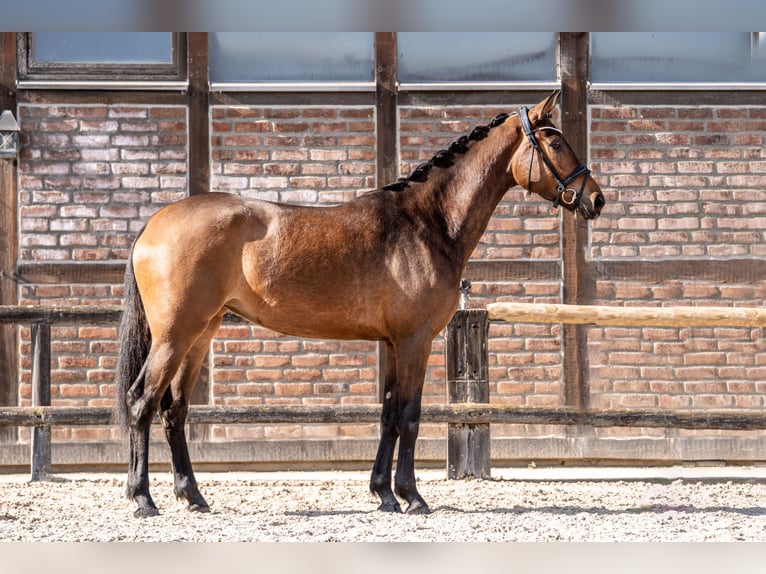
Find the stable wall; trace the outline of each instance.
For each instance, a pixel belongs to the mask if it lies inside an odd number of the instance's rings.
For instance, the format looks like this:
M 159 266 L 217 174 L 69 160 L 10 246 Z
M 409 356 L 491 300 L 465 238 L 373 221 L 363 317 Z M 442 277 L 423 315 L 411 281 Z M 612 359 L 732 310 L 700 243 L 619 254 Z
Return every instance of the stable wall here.
M 320 205 L 348 200 L 363 190 L 390 182 L 392 170 L 404 174 L 474 126 L 543 98 L 548 91 L 516 92 L 398 93 L 387 108 L 377 94 L 210 94 L 203 116 L 185 94 L 88 94 L 20 91 L 16 109 L 24 136 L 17 174 L 17 294 L 20 305 L 120 304 L 122 295 L 121 272 L 134 235 L 154 211 L 193 192 L 224 191 L 278 201 Z M 691 93 L 593 91 L 567 79 L 564 87 L 581 90 L 564 102 L 557 118 L 574 148 L 588 161 L 608 200 L 602 218 L 587 226 L 516 187 L 502 200 L 465 273 L 473 282 L 471 308 L 497 301 L 621 304 L 763 306 L 766 293 L 764 184 L 766 180 L 766 109 L 747 94 L 705 93 L 699 106 Z M 494 323 L 489 331 L 491 402 L 511 405 L 610 408 L 764 408 L 766 349 L 762 329 L 630 329 Z M 208 366 L 193 401 L 207 405 L 378 403 L 381 353 L 377 343 L 299 340 L 245 325 L 224 326 L 212 344 Z M 510 464 L 551 461 L 672 462 L 700 460 L 759 461 L 766 456 L 758 433 L 569 428 L 538 425 L 493 426 L 493 459 Z M 216 465 L 365 465 L 374 457 L 378 425 L 222 425 L 191 428 L 195 458 Z M 116 326 L 53 327 L 53 405 L 113 405 Z M 54 463 L 117 465 L 126 457 L 115 430 L 108 427 L 54 428 Z M 424 403 L 445 403 L 443 340 L 435 340 L 424 392 Z M 19 328 L 16 405 L 31 405 L 29 328 Z M 422 425 L 419 457 L 424 464 L 439 464 L 444 457 L 444 425 Z M 19 430 L 0 464 L 25 464 L 29 431 Z M 202 179 L 199 175 L 198 134 L 205 134 Z M 165 461 L 165 452 L 154 448 L 154 460 Z M 585 101 L 585 112 L 575 113 L 579 101 Z

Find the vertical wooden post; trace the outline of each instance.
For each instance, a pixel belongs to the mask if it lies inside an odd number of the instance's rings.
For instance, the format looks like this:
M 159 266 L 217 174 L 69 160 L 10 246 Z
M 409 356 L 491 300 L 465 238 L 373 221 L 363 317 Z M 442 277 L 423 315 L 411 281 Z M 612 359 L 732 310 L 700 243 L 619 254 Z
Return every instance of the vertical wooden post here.
M 189 195 L 203 194 L 210 191 L 210 137 L 208 32 L 189 32 L 187 36 L 187 59 L 189 80 L 188 97 L 188 111 L 189 123 L 188 127 L 189 149 Z M 210 352 L 206 357 L 198 380 L 190 398 L 190 404 L 208 405 L 210 401 L 211 379 Z M 210 437 L 210 425 L 193 424 L 189 425 L 188 432 L 189 440 L 202 441 Z
M 588 162 L 588 89 L 589 33 L 559 33 L 559 52 L 562 88 L 561 109 L 561 126 L 569 143 L 582 162 Z M 575 219 L 570 213 L 563 213 L 561 231 L 562 238 L 563 304 L 581 304 L 589 302 L 589 294 L 592 290 L 587 272 L 586 251 L 588 247 L 588 223 L 582 219 Z M 562 328 L 564 397 L 566 405 L 586 409 L 589 405 L 587 326 L 564 324 Z M 580 433 L 582 429 L 572 427 L 571 432 Z
M 17 163 L 16 159 L 0 159 L 0 305 L 18 305 L 18 288 L 15 280 L 18 252 L 18 220 Z M 0 325 L 0 406 L 16 406 L 18 402 L 18 345 L 16 325 Z M 19 121 L 16 94 L 16 32 L 0 32 L 0 112 L 6 109 L 12 110 Z M 0 428 L 0 443 L 18 441 L 17 429 L 12 427 Z
M 478 309 L 462 309 L 457 311 L 447 328 L 445 351 L 446 358 L 448 403 L 489 403 L 488 353 L 488 337 L 489 323 L 487 311 Z M 478 478 L 490 478 L 490 424 L 449 424 L 448 433 L 447 473 L 449 479 Z
M 51 340 L 50 325 L 46 323 L 33 323 L 32 328 L 32 406 L 50 406 L 51 402 L 51 372 L 50 361 L 51 349 L 50 344 Z M 51 473 L 51 430 L 49 426 L 33 428 L 31 448 L 31 481 L 45 480 Z
M 380 187 L 394 181 L 398 174 L 398 130 L 397 113 L 398 99 L 396 75 L 397 47 L 396 34 L 391 32 L 375 32 L 375 71 L 376 95 L 376 185 Z M 379 342 L 377 352 L 378 390 L 378 399 L 382 404 L 388 362 L 389 360 L 387 346 L 384 342 Z

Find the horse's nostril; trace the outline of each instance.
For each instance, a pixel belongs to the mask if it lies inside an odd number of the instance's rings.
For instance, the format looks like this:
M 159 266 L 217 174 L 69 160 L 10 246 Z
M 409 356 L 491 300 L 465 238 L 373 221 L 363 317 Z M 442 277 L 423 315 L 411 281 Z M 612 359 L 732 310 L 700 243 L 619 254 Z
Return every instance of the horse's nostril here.
M 599 193 L 596 197 L 593 204 L 594 208 L 597 213 L 600 213 L 605 204 L 605 200 L 602 194 Z

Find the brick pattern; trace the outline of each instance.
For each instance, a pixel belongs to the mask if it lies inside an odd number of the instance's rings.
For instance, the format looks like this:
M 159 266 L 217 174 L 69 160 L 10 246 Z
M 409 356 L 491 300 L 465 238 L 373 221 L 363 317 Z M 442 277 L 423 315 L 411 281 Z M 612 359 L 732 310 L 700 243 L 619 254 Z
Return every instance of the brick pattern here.
M 375 185 L 375 141 L 374 108 L 368 107 L 291 109 L 280 107 L 217 107 L 211 112 L 212 188 L 270 200 L 312 204 L 342 202 Z M 300 340 L 250 326 L 224 326 L 212 346 L 211 364 L 213 372 L 211 395 L 214 404 L 344 404 L 377 402 L 376 343 Z M 45 111 L 53 117 L 66 116 L 72 130 L 58 143 L 84 146 L 68 156 L 68 173 L 94 172 L 78 180 L 76 184 L 106 200 L 113 218 L 102 229 L 102 243 L 116 246 L 109 254 L 70 252 L 58 257 L 76 260 L 123 257 L 142 221 L 162 205 L 153 199 L 176 199 L 145 186 L 158 174 L 171 170 L 186 183 L 186 156 L 156 149 L 160 142 L 153 134 L 130 140 L 121 130 L 120 115 L 129 118 L 132 131 L 142 122 L 160 131 L 170 129 L 153 118 L 174 115 L 163 109 L 84 106 L 30 107 L 29 123 Z M 493 401 L 509 404 L 549 405 L 562 403 L 559 326 L 493 326 L 490 340 Z M 54 404 L 103 405 L 113 402 L 112 370 L 116 361 L 116 326 L 93 328 L 54 328 Z M 558 257 L 558 215 L 537 199 L 526 200 L 524 191 L 513 189 L 502 203 L 474 257 Z M 376 437 L 377 425 L 235 425 L 212 427 L 213 439 Z M 22 302 L 32 304 L 105 304 L 118 302 L 122 289 L 119 285 L 28 286 L 21 287 Z M 559 284 L 476 283 L 470 305 L 480 307 L 493 300 L 559 301 Z M 51 175 L 56 169 L 42 139 L 31 133 L 22 164 L 23 190 L 31 201 L 44 198 L 31 192 L 36 186 L 61 187 L 64 181 Z M 447 118 L 466 117 L 449 129 L 429 124 L 437 132 L 417 156 L 402 152 L 415 165 L 478 123 L 486 123 L 501 110 L 468 108 L 455 111 L 445 107 L 439 112 Z M 424 392 L 424 403 L 443 403 L 445 395 L 444 340 L 439 336 L 433 346 Z M 89 215 L 106 217 L 106 210 L 86 211 L 85 192 L 66 196 L 75 206 L 49 213 L 96 228 Z M 29 336 L 24 331 L 22 349 L 24 371 L 21 391 L 23 405 L 31 401 Z M 57 438 L 104 440 L 105 429 L 57 429 Z M 36 225 L 31 217 L 39 203 L 24 207 L 25 234 Z M 412 144 L 414 124 L 402 121 L 402 143 Z M 443 436 L 443 425 L 423 425 L 421 436 Z M 79 117 L 101 118 L 100 129 L 90 140 L 79 136 L 97 127 Z M 103 174 L 84 166 L 99 154 L 104 158 Z M 37 230 L 61 238 L 63 223 Z M 126 187 L 135 185 L 134 204 L 127 201 Z M 113 145 L 96 153 L 96 144 Z M 31 259 L 43 257 L 41 253 L 28 251 Z M 172 144 L 169 132 L 163 143 Z M 34 124 L 49 130 L 50 124 Z M 172 162 L 163 168 L 160 160 Z
M 559 214 L 548 203 L 517 186 L 508 191 L 498 206 L 484 234 L 472 255 L 473 259 L 518 259 L 522 258 L 549 259 L 560 259 Z M 404 107 L 399 109 L 400 125 L 400 172 L 405 177 L 419 164 L 430 159 L 436 152 L 447 147 L 455 139 L 470 132 L 476 125 L 486 125 L 499 113 L 508 113 L 508 108 L 479 106 L 463 107 L 447 106 L 425 107 Z
M 593 257 L 618 258 L 714 257 L 764 257 L 766 251 L 766 107 L 740 107 L 597 106 L 590 108 L 591 126 L 591 159 L 594 176 L 602 183 L 609 206 L 592 227 Z
M 609 205 L 592 227 L 592 255 L 596 258 L 639 260 L 662 258 L 757 258 L 766 255 L 766 150 L 766 107 L 594 106 L 591 110 L 591 158 L 594 175 L 603 186 Z M 762 329 L 712 328 L 594 328 L 589 329 L 591 405 L 595 408 L 647 407 L 677 409 L 732 408 L 765 408 L 763 379 L 766 374 L 766 342 Z M 596 284 L 596 304 L 654 305 L 663 306 L 683 305 L 762 306 L 766 303 L 766 281 L 749 284 L 716 284 L 706 281 L 683 282 L 676 280 L 649 282 L 603 280 Z M 599 429 L 597 435 L 666 436 L 665 430 Z M 693 431 L 676 431 L 678 437 Z
M 683 257 L 763 257 L 765 248 L 766 108 L 595 106 L 591 108 L 591 165 L 610 202 L 601 219 L 592 223 L 590 255 L 595 259 L 643 259 Z M 25 146 L 20 161 L 20 258 L 26 261 L 84 261 L 124 259 L 136 231 L 158 207 L 187 195 L 187 114 L 184 106 L 50 105 L 24 104 L 19 109 Z M 277 201 L 307 204 L 338 203 L 375 186 L 375 110 L 370 106 L 288 108 L 280 106 L 215 106 L 211 114 L 212 189 Z M 762 329 L 627 329 L 589 328 L 591 405 L 595 408 L 651 407 L 672 408 L 765 408 L 766 342 Z M 215 405 L 377 403 L 376 343 L 313 341 L 281 336 L 255 326 L 224 326 L 213 343 L 211 399 Z M 492 324 L 489 345 L 492 402 L 512 405 L 554 406 L 563 404 L 560 325 Z M 110 405 L 113 400 L 112 372 L 116 359 L 116 326 L 54 327 L 53 403 L 60 405 Z M 559 214 L 538 198 L 514 188 L 506 194 L 474 254 L 474 259 L 560 259 Z M 765 305 L 766 282 L 743 285 L 673 281 L 643 283 L 607 280 L 597 282 L 595 304 L 658 305 Z M 400 170 L 404 174 L 477 124 L 485 124 L 503 109 L 481 106 L 400 108 Z M 368 438 L 377 436 L 377 425 L 236 425 L 212 427 L 213 439 L 294 438 Z M 21 304 L 106 304 L 120 301 L 122 285 L 20 285 Z M 475 282 L 470 305 L 476 309 L 494 301 L 561 302 L 559 282 Z M 424 403 L 442 403 L 445 396 L 443 338 L 434 341 L 424 392 Z M 29 329 L 21 329 L 21 405 L 31 402 Z M 62 440 L 115 440 L 109 428 L 54 429 L 54 438 Z M 664 436 L 664 430 L 596 429 L 596 435 Z M 525 427 L 528 436 L 565 436 L 563 427 Z M 492 426 L 493 436 L 519 436 L 519 427 Z M 444 425 L 422 425 L 421 436 L 444 436 Z
M 77 325 L 55 326 L 51 327 L 51 404 L 55 406 L 110 406 L 114 404 L 114 371 L 117 361 L 117 325 Z M 123 290 L 121 285 L 72 284 L 68 285 L 21 285 L 20 296 L 22 305 L 106 305 L 119 303 Z M 19 406 L 32 406 L 31 366 L 32 358 L 30 326 L 23 326 L 19 329 L 20 337 L 20 361 Z M 121 434 L 116 428 L 92 426 L 70 427 L 52 427 L 52 439 L 57 440 L 118 440 Z M 20 437 L 25 440 L 30 434 L 28 429 L 20 429 Z
M 341 203 L 375 187 L 375 109 L 369 106 L 319 107 L 244 106 L 240 107 L 214 107 L 211 116 L 212 151 L 211 190 L 229 192 L 265 200 L 308 205 Z M 376 343 L 303 340 L 279 335 L 265 329 L 249 326 L 224 326 L 213 343 L 213 395 L 215 404 L 369 404 L 377 402 L 377 348 Z M 261 438 L 335 438 L 378 435 L 374 425 L 238 425 L 213 427 L 213 438 L 229 440 Z
M 230 192 L 266 200 L 303 204 L 339 203 L 375 186 L 375 112 L 373 107 L 304 107 L 272 107 L 214 107 L 212 111 L 212 190 Z
M 643 407 L 687 409 L 722 408 L 765 408 L 766 404 L 764 397 L 766 370 L 766 338 L 761 328 L 640 328 L 594 327 L 589 330 L 589 346 L 591 401 L 593 408 Z M 707 305 L 763 307 L 766 303 L 766 282 L 760 281 L 750 285 L 718 284 L 700 281 L 689 284 L 675 281 L 654 284 L 602 281 L 596 286 L 600 295 L 597 304 L 613 304 L 617 301 L 635 305 Z
M 181 106 L 25 105 L 19 107 L 23 137 L 19 182 L 20 235 L 20 259 L 35 261 L 97 261 L 126 259 L 134 235 L 149 216 L 162 206 L 184 197 L 187 189 L 187 109 Z

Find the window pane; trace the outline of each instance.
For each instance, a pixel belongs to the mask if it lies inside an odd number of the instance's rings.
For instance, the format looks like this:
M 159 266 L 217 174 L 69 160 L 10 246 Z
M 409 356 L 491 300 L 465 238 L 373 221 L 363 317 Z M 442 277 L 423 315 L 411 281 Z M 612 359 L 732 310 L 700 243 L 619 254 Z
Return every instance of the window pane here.
M 753 37 L 749 32 L 654 33 L 648 32 L 598 32 L 591 34 L 591 81 L 598 82 L 732 82 L 766 81 L 766 70 L 763 53 L 759 54 L 757 37 Z
M 556 51 L 555 32 L 498 32 L 494 33 L 446 32 L 398 33 L 398 78 L 400 82 L 420 83 L 435 82 L 527 81 L 556 81 L 555 55 Z
M 210 33 L 210 78 L 212 82 L 274 82 L 353 81 L 374 82 L 374 34 L 365 32 L 257 32 Z
M 39 63 L 134 63 L 171 64 L 173 60 L 173 42 L 172 33 L 168 32 L 155 33 L 146 32 L 72 33 L 47 32 L 34 34 L 32 61 Z

